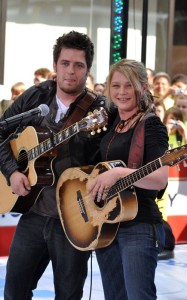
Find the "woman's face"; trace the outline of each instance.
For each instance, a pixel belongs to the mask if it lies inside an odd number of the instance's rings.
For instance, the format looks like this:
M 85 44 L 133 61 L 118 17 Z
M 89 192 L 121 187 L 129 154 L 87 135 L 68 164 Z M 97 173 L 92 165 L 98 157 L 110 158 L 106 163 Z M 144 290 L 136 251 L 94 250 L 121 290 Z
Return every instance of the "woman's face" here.
M 137 104 L 135 92 L 133 87 L 131 83 L 126 76 L 124 76 L 121 72 L 117 71 L 115 71 L 111 79 L 110 88 L 110 96 L 115 105 L 117 106 L 119 111 L 124 112 L 134 112 L 134 114 L 137 110 Z
M 165 114 L 165 112 L 164 107 L 161 105 L 157 105 L 155 109 L 156 114 L 161 120 L 162 122 Z
M 184 96 L 178 97 L 176 99 L 176 105 L 181 111 L 183 115 L 183 119 L 186 120 L 187 120 L 187 96 L 183 95 Z
M 175 133 L 177 128 L 176 129 L 176 124 L 177 118 L 173 115 L 175 114 L 169 113 L 166 120 L 166 124 L 165 124 L 168 130 L 169 134 L 173 134 Z

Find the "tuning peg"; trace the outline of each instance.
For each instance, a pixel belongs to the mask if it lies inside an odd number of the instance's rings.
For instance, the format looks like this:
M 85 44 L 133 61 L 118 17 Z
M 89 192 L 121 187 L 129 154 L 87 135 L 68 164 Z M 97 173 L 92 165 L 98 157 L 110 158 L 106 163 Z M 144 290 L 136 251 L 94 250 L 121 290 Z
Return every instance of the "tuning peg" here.
M 100 133 L 101 131 L 101 129 L 99 127 L 97 130 L 97 133 Z
M 173 144 L 169 144 L 169 149 L 173 149 Z
M 95 135 L 95 131 L 93 129 L 91 132 L 91 135 Z
M 186 167 L 187 167 L 187 165 L 186 161 L 183 161 L 183 166 Z
M 179 172 L 180 170 L 180 168 L 178 164 L 177 163 L 176 167 Z
M 101 129 L 103 129 L 103 131 L 107 131 L 107 128 L 105 126 Z
M 177 142 L 178 146 L 181 146 L 182 145 L 181 141 L 178 140 Z

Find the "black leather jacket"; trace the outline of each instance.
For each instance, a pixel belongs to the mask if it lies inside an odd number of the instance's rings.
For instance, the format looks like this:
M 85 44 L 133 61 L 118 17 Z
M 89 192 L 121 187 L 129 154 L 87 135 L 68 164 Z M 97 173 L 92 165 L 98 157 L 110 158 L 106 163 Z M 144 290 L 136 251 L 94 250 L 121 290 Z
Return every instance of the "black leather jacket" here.
M 52 129 L 58 131 L 64 123 L 62 122 L 58 128 L 57 124 L 54 122 L 55 116 L 54 110 L 57 109 L 57 105 L 50 106 L 56 101 L 52 101 L 56 94 L 56 82 L 49 80 L 38 86 L 32 86 L 19 97 L 5 112 L 0 120 L 0 124 L 3 120 L 20 113 L 25 112 L 37 107 L 41 104 L 46 104 L 50 107 L 50 111 L 47 123 L 46 122 L 46 117 L 36 116 L 31 119 L 24 119 L 24 128 L 28 126 L 32 126 L 35 128 L 42 125 L 48 126 Z M 69 167 L 91 164 L 95 164 L 100 161 L 100 157 L 98 148 L 102 134 L 91 135 L 89 132 L 80 132 L 69 140 L 68 144 L 62 146 L 62 151 L 64 159 L 63 165 L 58 171 L 58 175 L 64 170 Z M 0 165 L 1 171 L 6 178 L 8 183 L 10 176 L 15 170 L 19 169 L 19 165 L 12 152 L 9 143 L 2 145 L 2 143 L 11 133 L 15 131 L 18 126 L 15 125 L 4 129 L 0 128 L 0 143 L 1 147 L 0 152 Z M 105 98 L 99 95 L 97 99 L 90 108 L 90 112 L 96 108 L 105 107 Z M 88 91 L 85 89 L 82 95 L 78 97 L 75 102 L 71 104 L 64 119 L 65 121 L 72 112 L 82 96 Z

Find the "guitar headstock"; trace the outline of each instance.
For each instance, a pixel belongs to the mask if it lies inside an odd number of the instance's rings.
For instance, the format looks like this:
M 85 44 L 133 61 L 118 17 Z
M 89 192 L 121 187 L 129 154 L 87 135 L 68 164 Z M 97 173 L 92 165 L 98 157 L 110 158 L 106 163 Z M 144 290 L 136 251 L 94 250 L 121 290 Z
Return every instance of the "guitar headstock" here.
M 161 157 L 161 161 L 163 166 L 168 165 L 166 166 L 171 166 L 171 167 L 176 165 L 186 159 L 187 159 L 187 144 L 184 145 L 176 148 L 174 148 L 171 150 L 167 150 L 163 156 Z
M 105 131 L 107 130 L 105 126 L 108 122 L 108 116 L 105 109 L 103 108 L 99 109 L 101 110 L 95 110 L 83 119 L 78 122 L 80 131 L 91 131 L 91 134 L 94 135 L 96 130 L 97 134 L 101 132 L 101 130 Z

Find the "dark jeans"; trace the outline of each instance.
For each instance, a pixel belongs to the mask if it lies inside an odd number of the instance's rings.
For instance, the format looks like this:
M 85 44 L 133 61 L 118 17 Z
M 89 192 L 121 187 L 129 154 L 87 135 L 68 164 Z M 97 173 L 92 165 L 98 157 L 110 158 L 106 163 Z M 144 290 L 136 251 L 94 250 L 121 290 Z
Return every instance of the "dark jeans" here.
M 37 283 L 45 270 L 51 259 L 54 277 L 55 299 L 58 300 L 81 300 L 83 293 L 83 288 L 87 273 L 87 263 L 90 253 L 76 250 L 69 242 L 66 237 L 59 219 L 41 216 L 31 212 L 25 214 L 21 217 L 16 229 L 16 232 L 11 246 L 10 253 L 7 264 L 7 271 L 5 284 L 4 299 L 7 300 L 28 300 L 32 299 L 32 290 L 37 287 Z
M 130 222 L 125 225 L 126 226 L 120 228 L 115 239 L 110 246 L 105 248 L 96 250 L 97 258 L 101 273 L 105 296 L 105 300 L 154 300 L 157 298 L 156 293 L 156 288 L 154 283 L 158 252 L 161 251 L 161 248 L 164 244 L 165 236 L 163 226 L 162 224 L 158 224 L 153 227 L 151 224 Z

